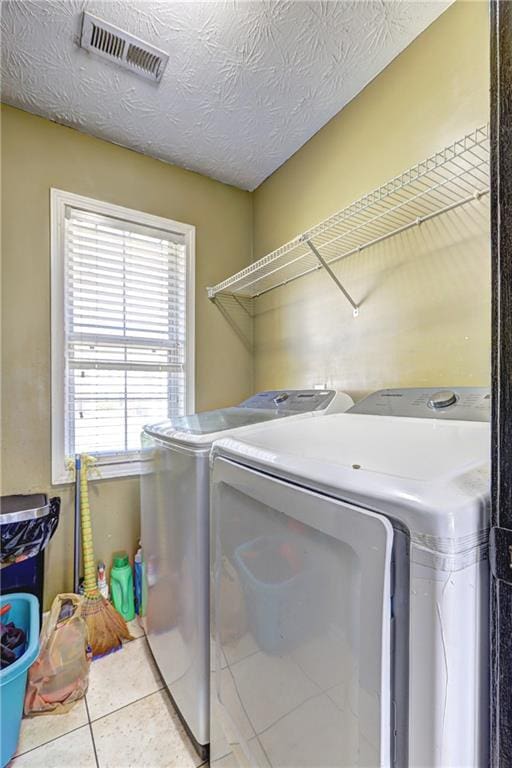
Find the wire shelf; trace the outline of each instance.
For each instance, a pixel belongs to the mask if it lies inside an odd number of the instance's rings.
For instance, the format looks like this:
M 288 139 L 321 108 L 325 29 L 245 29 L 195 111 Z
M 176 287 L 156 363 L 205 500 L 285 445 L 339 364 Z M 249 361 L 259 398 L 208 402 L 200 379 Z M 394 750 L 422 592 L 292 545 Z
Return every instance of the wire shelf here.
M 321 268 L 326 269 L 357 313 L 357 306 L 330 267 L 334 263 L 406 230 L 481 197 L 489 192 L 489 132 L 487 126 L 482 126 L 396 177 L 244 269 L 207 290 L 210 300 L 223 293 L 254 298 Z

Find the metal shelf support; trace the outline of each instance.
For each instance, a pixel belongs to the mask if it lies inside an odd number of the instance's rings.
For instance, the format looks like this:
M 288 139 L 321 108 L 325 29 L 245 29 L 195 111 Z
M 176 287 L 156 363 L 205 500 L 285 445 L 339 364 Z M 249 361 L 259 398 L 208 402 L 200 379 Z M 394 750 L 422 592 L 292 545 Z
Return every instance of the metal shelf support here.
M 306 243 L 321 265 L 334 282 L 351 305 L 353 309 L 353 316 L 357 317 L 359 313 L 359 307 L 345 288 L 339 279 L 311 241 L 305 238 L 304 239 Z

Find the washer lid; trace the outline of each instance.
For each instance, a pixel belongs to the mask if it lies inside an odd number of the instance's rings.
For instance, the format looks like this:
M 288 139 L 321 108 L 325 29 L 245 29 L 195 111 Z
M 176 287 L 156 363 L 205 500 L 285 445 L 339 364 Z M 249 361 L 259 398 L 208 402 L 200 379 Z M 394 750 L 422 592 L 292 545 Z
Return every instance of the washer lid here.
M 214 443 L 213 456 L 222 455 L 298 484 L 377 511 L 381 511 L 404 523 L 411 530 L 434 536 L 470 535 L 487 527 L 487 512 L 489 472 L 490 431 L 488 423 L 481 422 L 432 420 L 344 413 L 325 416 L 321 419 L 290 421 L 249 430 L 246 434 L 224 439 Z
M 145 427 L 143 432 L 163 442 L 182 443 L 192 449 L 196 447 L 202 451 L 226 431 L 250 427 L 254 425 L 293 416 L 308 416 L 314 413 L 321 414 L 330 409 L 338 412 L 347 410 L 353 403 L 352 399 L 344 393 L 331 390 L 303 390 L 273 390 L 260 392 L 236 406 L 186 415 Z
M 195 445 L 209 445 L 224 432 L 280 419 L 284 417 L 294 415 L 283 410 L 274 410 L 252 409 L 244 407 L 231 407 L 227 408 L 191 414 L 153 425 L 146 426 L 144 432 L 164 442 L 182 442 Z

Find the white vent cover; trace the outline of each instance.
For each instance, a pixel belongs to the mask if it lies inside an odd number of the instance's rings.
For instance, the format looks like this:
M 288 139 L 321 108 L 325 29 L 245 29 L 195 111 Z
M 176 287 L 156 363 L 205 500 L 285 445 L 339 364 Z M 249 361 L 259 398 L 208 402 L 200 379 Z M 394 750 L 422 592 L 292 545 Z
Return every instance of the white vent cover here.
M 136 73 L 145 78 L 159 83 L 168 61 L 168 54 L 107 22 L 94 16 L 87 12 L 83 12 L 82 27 L 80 41 L 81 47 Z

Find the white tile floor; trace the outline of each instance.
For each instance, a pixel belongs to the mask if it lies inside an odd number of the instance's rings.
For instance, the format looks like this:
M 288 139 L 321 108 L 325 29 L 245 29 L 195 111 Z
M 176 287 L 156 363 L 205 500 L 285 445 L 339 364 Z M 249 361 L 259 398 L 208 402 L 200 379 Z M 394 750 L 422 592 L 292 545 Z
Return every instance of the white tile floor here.
M 196 768 L 203 763 L 195 752 L 174 711 L 152 658 L 143 630 L 136 621 L 130 623 L 131 633 L 136 639 L 125 644 L 122 650 L 92 663 L 90 670 L 89 688 L 85 699 L 78 702 L 67 714 L 41 716 L 23 719 L 17 754 L 8 768 Z

